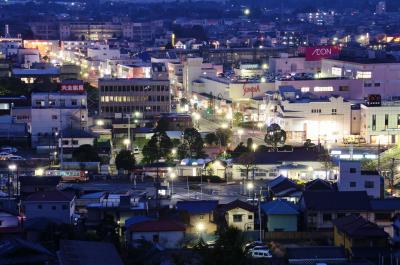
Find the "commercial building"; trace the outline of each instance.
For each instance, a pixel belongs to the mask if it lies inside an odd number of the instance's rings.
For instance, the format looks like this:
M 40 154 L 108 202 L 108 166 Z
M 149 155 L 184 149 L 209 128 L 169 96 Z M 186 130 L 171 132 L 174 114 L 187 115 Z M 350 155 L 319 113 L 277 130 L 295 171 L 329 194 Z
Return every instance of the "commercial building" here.
M 326 99 L 295 98 L 282 100 L 277 107 L 275 116 L 271 118 L 276 120 L 267 121 L 268 123 L 275 122 L 279 124 L 287 133 L 287 141 L 303 142 L 307 139 L 320 143 L 335 142 L 341 142 L 344 136 L 350 135 L 351 121 L 351 103 L 346 101 L 341 97 L 331 97 Z
M 113 38 L 117 38 L 122 37 L 122 28 L 121 24 L 114 23 L 108 22 L 61 22 L 59 25 L 59 35 L 61 40 L 105 40 Z
M 83 89 L 83 84 L 75 81 L 71 81 L 63 84 L 60 92 L 43 93 L 45 92 L 32 93 L 31 100 L 31 123 L 32 143 L 33 147 L 54 145 L 54 141 L 58 136 L 61 130 L 69 128 L 85 130 L 87 126 L 88 115 L 87 104 L 87 96 Z
M 109 79 L 99 79 L 99 98 L 100 96 L 99 109 L 100 115 L 104 118 L 120 118 L 125 117 L 125 114 L 131 114 L 135 112 L 139 112 L 143 114 L 143 117 L 152 117 L 161 113 L 169 112 L 171 107 L 170 100 L 170 85 L 166 69 L 164 64 L 152 64 L 152 78 Z
M 367 58 L 363 59 L 348 59 L 344 60 L 334 59 L 322 59 L 321 64 L 321 77 L 337 77 L 355 79 L 360 79 L 363 83 L 363 92 L 362 96 L 365 97 L 371 94 L 377 94 L 381 95 L 382 99 L 387 100 L 397 99 L 400 98 L 400 92 L 398 89 L 400 82 L 400 63 L 393 58 Z
M 368 144 L 380 144 L 384 145 L 389 144 L 395 144 L 399 142 L 400 124 L 400 101 L 382 101 L 381 105 L 379 106 L 365 104 L 361 104 L 361 113 L 360 136 L 364 138 Z

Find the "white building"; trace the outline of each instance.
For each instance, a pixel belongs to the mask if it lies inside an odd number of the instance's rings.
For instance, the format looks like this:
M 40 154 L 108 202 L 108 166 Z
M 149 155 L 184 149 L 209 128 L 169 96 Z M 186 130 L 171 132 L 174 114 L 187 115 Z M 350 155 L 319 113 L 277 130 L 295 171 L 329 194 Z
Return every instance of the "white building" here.
M 381 198 L 383 189 L 383 180 L 381 176 L 376 172 L 366 171 L 362 171 L 360 161 L 341 160 L 340 163 L 339 169 L 338 179 L 337 183 L 339 191 L 366 191 L 369 196 L 376 198 Z
M 46 218 L 55 219 L 67 224 L 69 224 L 72 222 L 72 218 L 75 211 L 75 195 L 71 193 L 64 192 L 58 191 L 47 191 L 45 192 L 39 192 L 29 195 L 23 202 L 23 206 L 25 215 L 27 219 L 38 218 Z
M 111 48 L 107 45 L 100 45 L 100 44 L 95 47 L 89 48 L 87 50 L 87 57 L 92 59 L 97 60 L 103 61 L 107 59 L 119 59 L 121 55 L 119 49 L 109 49 Z
M 88 115 L 87 104 L 87 94 L 82 90 L 82 92 L 62 92 L 64 91 L 48 93 L 32 93 L 31 100 L 31 121 L 32 143 L 35 147 L 42 144 L 48 146 L 51 138 L 56 138 L 61 130 L 73 128 L 75 129 L 84 130 L 87 128 Z
M 351 121 L 351 103 L 346 101 L 341 97 L 331 97 L 328 99 L 315 99 L 301 98 L 288 100 L 288 99 L 282 100 L 277 107 L 276 119 L 274 122 L 278 123 L 287 132 L 287 141 L 303 142 L 307 139 L 323 144 L 329 142 L 341 142 L 344 136 L 350 135 Z
M 390 59 L 362 59 L 349 61 L 330 59 L 322 59 L 321 70 L 321 77 L 344 77 L 354 79 L 361 79 L 363 82 L 363 96 L 365 97 L 371 94 L 380 94 L 383 99 L 395 99 L 400 98 L 400 92 L 398 88 L 400 84 L 400 64 L 394 60 Z
M 381 106 L 369 106 L 365 104 L 361 104 L 361 114 L 360 135 L 365 139 L 368 144 L 395 144 L 399 142 L 400 124 L 400 101 L 394 101 L 388 102 L 383 101 Z

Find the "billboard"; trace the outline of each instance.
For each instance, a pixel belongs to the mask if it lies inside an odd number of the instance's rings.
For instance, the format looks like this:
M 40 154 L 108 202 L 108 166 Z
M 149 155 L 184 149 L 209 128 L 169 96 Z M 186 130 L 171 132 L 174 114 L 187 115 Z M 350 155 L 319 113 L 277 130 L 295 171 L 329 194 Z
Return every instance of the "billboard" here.
M 321 46 L 305 47 L 305 55 L 306 61 L 318 61 L 322 59 L 335 57 L 339 55 L 340 53 L 340 46 L 331 45 L 329 46 Z

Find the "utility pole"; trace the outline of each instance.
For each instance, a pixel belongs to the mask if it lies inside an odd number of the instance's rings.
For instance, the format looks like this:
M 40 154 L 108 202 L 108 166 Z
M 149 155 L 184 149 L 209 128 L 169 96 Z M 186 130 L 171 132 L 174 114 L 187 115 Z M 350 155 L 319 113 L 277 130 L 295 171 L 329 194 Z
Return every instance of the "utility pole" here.
M 262 241 L 262 224 L 261 211 L 261 207 L 262 191 L 262 186 L 260 189 L 260 193 L 258 205 L 258 210 L 259 232 L 259 241 Z

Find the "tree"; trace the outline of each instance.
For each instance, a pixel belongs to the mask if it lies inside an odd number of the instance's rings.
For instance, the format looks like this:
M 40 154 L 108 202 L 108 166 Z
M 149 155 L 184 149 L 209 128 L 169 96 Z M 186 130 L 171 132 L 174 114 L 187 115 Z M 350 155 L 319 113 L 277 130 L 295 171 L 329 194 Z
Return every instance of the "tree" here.
M 239 229 L 233 227 L 229 227 L 226 229 L 218 231 L 219 236 L 216 242 L 215 247 L 209 255 L 205 256 L 206 260 L 201 264 L 222 264 L 239 265 L 243 265 L 247 264 L 246 257 L 242 247 L 245 241 L 243 234 Z
M 171 140 L 165 132 L 155 132 L 148 143 L 144 146 L 142 151 L 143 157 L 143 161 L 146 163 L 152 163 L 159 160 L 159 159 L 164 158 L 166 159 L 171 153 L 171 149 L 173 148 L 173 144 Z
M 329 154 L 328 150 L 324 149 L 322 149 L 320 154 L 319 157 L 319 161 L 323 163 L 326 175 L 326 178 L 328 178 L 328 175 L 329 171 L 333 166 L 333 165 L 330 154 Z
M 311 140 L 310 139 L 306 139 L 306 140 L 303 145 L 304 147 L 308 149 L 308 148 L 312 148 L 315 147 L 315 144 L 311 142 Z
M 209 133 L 205 135 L 205 141 L 207 144 L 212 145 L 216 143 L 218 143 L 218 138 L 215 133 Z
M 249 148 L 244 145 L 243 142 L 240 142 L 233 151 L 231 155 L 232 155 L 233 158 L 236 158 L 248 152 L 249 152 Z
M 361 162 L 361 169 L 367 171 L 373 171 L 377 170 L 377 161 L 375 161 L 371 159 L 362 159 Z
M 131 170 L 134 168 L 135 164 L 135 158 L 133 154 L 130 150 L 128 150 L 122 149 L 117 155 L 115 159 L 115 163 L 118 170 L 122 169 L 125 170 Z
M 203 147 L 204 143 L 202 138 L 199 132 L 194 128 L 189 128 L 185 129 L 183 138 L 185 143 L 187 146 L 187 153 L 190 158 L 200 158 L 204 156 Z
M 236 127 L 237 126 L 243 122 L 244 121 L 244 117 L 242 113 L 240 112 L 236 112 L 235 114 L 234 112 L 233 119 L 233 123 Z
M 228 142 L 229 143 L 232 136 L 232 131 L 229 129 L 218 128 L 215 133 L 217 137 L 220 142 L 221 146 L 227 146 Z
M 100 162 L 100 158 L 97 151 L 92 145 L 87 144 L 79 146 L 77 149 L 76 148 L 73 152 L 72 156 L 75 161 L 82 162 Z
M 267 132 L 265 136 L 264 140 L 267 145 L 272 146 L 274 150 L 277 150 L 277 146 L 280 145 L 284 144 L 286 140 L 286 133 L 278 124 L 274 123 L 267 127 Z

